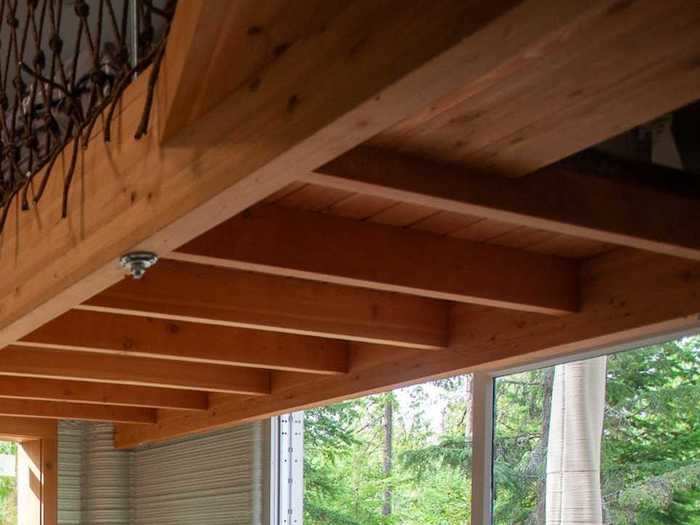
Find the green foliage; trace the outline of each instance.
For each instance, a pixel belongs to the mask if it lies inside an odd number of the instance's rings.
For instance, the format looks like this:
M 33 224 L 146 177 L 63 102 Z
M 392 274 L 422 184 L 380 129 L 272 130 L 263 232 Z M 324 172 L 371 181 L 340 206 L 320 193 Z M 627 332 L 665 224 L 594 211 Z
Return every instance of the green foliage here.
M 15 525 L 17 522 L 17 505 L 16 482 L 15 477 L 8 477 L 0 476 L 0 525 Z M 17 449 L 16 443 L 12 442 L 4 442 L 0 441 L 0 454 L 16 455 Z
M 388 477 L 383 474 L 383 411 L 386 395 L 368 397 L 306 412 L 305 523 L 312 525 L 458 525 L 469 523 L 471 446 L 465 431 L 465 377 L 458 377 L 409 388 L 392 394 L 395 405 L 393 470 Z M 608 357 L 607 399 L 602 448 L 601 477 L 606 523 L 617 525 L 700 524 L 700 338 L 693 337 Z M 494 446 L 495 516 L 496 524 L 537 524 L 543 522 L 548 417 L 547 400 L 551 393 L 552 369 L 530 371 L 498 379 Z M 393 512 L 389 517 L 381 514 L 386 488 L 392 489 Z
M 383 468 L 384 438 L 384 406 L 387 401 L 387 394 L 374 396 L 306 412 L 305 427 L 305 523 L 311 525 L 465 525 L 469 516 L 469 444 L 465 438 L 464 417 L 464 383 L 462 377 L 435 383 L 428 393 L 425 386 L 411 387 L 388 397 L 395 407 L 393 468 L 390 476 L 385 476 Z M 393 513 L 389 516 L 382 516 L 385 489 L 391 487 Z M 434 429 L 436 419 L 440 420 L 442 429 Z
M 700 523 L 700 390 L 700 338 L 694 337 L 612 356 L 608 360 L 607 406 L 603 444 L 603 495 L 614 523 L 667 524 L 681 524 Z

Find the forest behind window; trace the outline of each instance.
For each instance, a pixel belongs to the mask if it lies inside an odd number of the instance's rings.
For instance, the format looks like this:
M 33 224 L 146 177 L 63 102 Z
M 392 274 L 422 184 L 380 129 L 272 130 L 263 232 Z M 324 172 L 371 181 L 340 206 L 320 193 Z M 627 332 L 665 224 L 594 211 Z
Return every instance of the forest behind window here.
M 16 461 L 17 447 L 16 443 L 0 441 L 0 468 L 0 525 L 17 525 L 17 502 L 16 479 Z
M 305 415 L 305 485 L 304 513 L 306 525 L 462 525 L 470 523 L 471 459 L 471 376 L 458 376 L 308 411 Z M 643 525 L 700 524 L 700 338 L 693 337 L 603 357 L 602 372 L 600 453 L 597 464 L 603 523 L 616 525 L 637 524 Z M 552 401 L 556 366 L 497 378 L 494 445 L 495 524 L 545 524 L 546 513 L 548 440 L 552 421 Z

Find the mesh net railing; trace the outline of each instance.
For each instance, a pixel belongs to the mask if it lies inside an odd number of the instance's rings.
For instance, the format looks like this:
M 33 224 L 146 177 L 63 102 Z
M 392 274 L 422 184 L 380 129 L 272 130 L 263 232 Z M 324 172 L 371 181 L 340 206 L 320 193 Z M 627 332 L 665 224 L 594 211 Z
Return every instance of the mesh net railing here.
M 113 117 L 126 87 L 150 66 L 147 95 L 141 120 L 134 132 L 137 139 L 147 132 L 155 88 L 171 22 L 178 0 L 0 0 L 0 205 L 3 209 L 0 224 L 1 233 L 12 204 L 17 201 L 25 211 L 41 199 L 57 160 L 65 150 L 67 169 L 63 181 L 62 215 L 67 216 L 69 193 L 81 147 L 86 147 L 97 120 L 102 119 L 104 141 L 110 142 Z

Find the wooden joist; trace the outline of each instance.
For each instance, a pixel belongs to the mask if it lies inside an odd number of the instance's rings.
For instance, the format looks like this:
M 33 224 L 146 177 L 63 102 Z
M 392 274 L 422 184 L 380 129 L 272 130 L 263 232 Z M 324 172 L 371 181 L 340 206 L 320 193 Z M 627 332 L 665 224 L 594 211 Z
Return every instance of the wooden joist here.
M 0 368 L 0 375 L 6 375 L 120 384 L 256 395 L 268 394 L 270 390 L 270 372 L 266 371 L 230 366 L 180 362 L 132 357 L 99 355 L 91 353 L 42 349 L 30 347 L 7 347 L 1 351 Z
M 99 405 L 27 400 L 3 399 L 0 402 L 0 415 L 33 418 L 60 419 L 115 422 L 138 424 L 151 424 L 156 422 L 157 413 L 156 409 L 105 405 Z
M 37 439 L 56 439 L 57 433 L 57 424 L 56 420 L 17 417 L 9 416 L 0 416 L 0 439 L 12 441 L 12 440 L 21 441 Z
M 48 379 L 28 377 L 0 376 L 0 398 L 24 399 L 92 404 L 101 404 L 181 410 L 206 410 L 209 406 L 206 392 L 102 383 Z
M 591 154 L 563 161 L 524 177 L 507 178 L 399 154 L 381 148 L 365 146 L 353 150 L 308 176 L 306 180 L 323 186 L 411 203 L 594 240 L 699 260 L 700 256 L 700 229 L 688 226 L 700 222 L 700 213 L 697 203 L 699 183 L 689 188 L 688 176 L 669 169 L 656 166 L 642 166 Z M 673 192 L 674 181 L 681 187 Z M 653 210 L 653 213 L 640 213 L 640 210 Z M 659 187 L 665 179 L 667 188 Z
M 125 280 L 86 302 L 79 309 L 222 325 L 353 340 L 358 340 L 418 348 L 440 348 L 446 346 L 449 305 L 445 302 L 419 297 L 261 274 L 169 260 L 162 260 L 140 280 Z
M 503 28 L 519 25 L 508 13 L 516 0 L 497 0 L 487 3 L 466 3 L 462 0 L 431 2 L 407 0 L 338 2 L 285 0 L 264 5 L 256 0 L 210 0 L 198 12 L 194 2 L 183 2 L 176 12 L 148 136 L 137 141 L 133 138 L 146 98 L 148 75 L 143 75 L 126 90 L 123 111 L 114 123 L 113 141 L 106 145 L 98 135 L 81 154 L 78 170 L 71 187 L 68 217 L 62 220 L 63 180 L 68 163 L 58 162 L 40 204 L 27 214 L 11 209 L 0 248 L 0 346 L 11 343 L 123 278 L 116 261 L 127 251 L 142 247 L 163 255 L 427 105 L 494 68 L 522 45 L 523 34 L 503 38 Z M 199 68 L 188 69 L 200 38 L 211 38 L 204 76 Z M 540 37 L 558 28 L 554 16 L 531 25 L 527 38 Z M 567 0 L 560 13 L 572 17 L 585 10 L 574 0 Z M 200 110 L 177 105 L 180 99 L 193 104 L 205 99 L 209 102 Z M 502 51 L 497 57 L 482 52 L 492 48 L 496 34 Z M 172 108 L 186 115 L 185 120 L 169 125 Z M 180 91 L 172 82 L 208 92 Z M 201 27 L 222 28 L 220 33 L 202 34 Z
M 215 228 L 182 247 L 168 257 L 178 260 L 332 283 L 418 295 L 427 297 L 549 314 L 562 314 L 576 311 L 578 304 L 577 287 L 578 269 L 575 262 L 513 249 L 454 239 L 447 239 L 424 233 L 273 206 L 265 206 L 247 212 Z
M 582 310 L 578 313 L 560 317 L 463 305 L 455 306 L 450 348 L 439 353 L 397 349 L 354 343 L 352 352 L 353 360 L 352 373 L 345 376 L 293 383 L 265 398 L 231 399 L 218 401 L 208 412 L 194 413 L 191 418 L 173 414 L 161 419 L 158 425 L 139 427 L 121 425 L 117 427 L 116 443 L 122 448 L 268 417 L 273 415 L 381 391 L 386 389 L 485 368 L 490 370 L 520 366 L 539 360 L 568 356 L 587 350 L 608 348 L 665 334 L 669 337 L 679 332 L 700 327 L 700 267 L 697 262 L 629 251 L 609 253 L 584 263 L 582 270 Z
M 495 0 L 491 2 L 396 0 L 277 2 L 211 0 L 205 9 L 201 2 L 186 2 L 178 9 L 157 95 L 151 133 L 138 143 L 132 137 L 147 96 L 147 74 L 140 77 L 127 91 L 111 145 L 94 139 L 81 154 L 66 219 L 61 217 L 66 162 L 58 162 L 40 204 L 25 214 L 10 208 L 0 250 L 0 376 L 212 392 L 207 411 L 158 411 L 157 424 L 119 427 L 117 444 L 128 446 L 184 435 L 483 367 L 510 366 L 699 326 L 700 299 L 697 264 L 668 257 L 610 255 L 583 264 L 579 311 L 561 316 L 540 315 L 576 311 L 576 282 L 562 289 L 563 279 L 537 296 L 527 282 L 480 290 L 478 279 L 466 272 L 434 276 L 414 275 L 388 246 L 379 246 L 402 272 L 399 283 L 369 268 L 327 258 L 328 269 L 290 258 L 304 274 L 273 275 L 189 262 L 166 260 L 169 253 L 392 126 L 400 125 L 372 142 L 384 145 L 414 132 L 412 124 L 421 123 L 421 133 L 458 124 L 458 140 L 432 135 L 470 169 L 521 175 L 698 97 L 699 71 L 695 49 L 700 9 L 685 0 L 592 1 Z M 249 329 L 295 335 L 300 346 L 311 336 L 350 341 L 349 373 L 334 360 L 310 371 L 303 352 L 281 359 L 277 351 L 229 353 L 222 336 Z M 72 308 L 120 327 L 157 323 L 157 332 L 140 335 L 130 356 L 122 340 L 56 330 L 36 344 L 12 345 Z M 454 193 L 433 195 L 443 206 L 477 206 L 484 213 L 509 213 L 512 221 L 528 218 L 536 228 L 557 223 L 571 227 L 571 210 L 554 206 L 557 214 L 523 206 L 521 193 L 489 194 L 491 200 L 473 203 L 457 187 Z M 614 236 L 606 240 L 666 253 L 685 242 L 684 234 L 630 230 L 624 214 L 591 224 L 580 218 L 567 233 Z M 9 399 L 14 415 L 94 419 L 96 409 L 128 411 L 142 423 L 157 421 L 153 408 L 70 403 L 68 399 Z M 123 280 L 118 256 L 135 249 L 153 250 L 165 259 L 141 281 Z M 200 324 L 222 340 L 207 351 L 197 352 L 188 327 Z M 186 337 L 166 336 L 170 349 L 157 334 L 167 325 L 187 328 Z M 575 201 L 600 221 L 596 199 Z M 424 199 L 431 191 L 403 186 L 397 189 Z M 627 52 L 640 44 L 650 52 L 627 61 Z M 432 145 L 417 140 L 416 150 L 430 156 Z M 451 304 L 443 300 L 460 298 L 480 305 Z M 256 265 L 281 265 L 278 260 L 256 261 Z M 522 267 L 499 269 L 510 277 Z M 669 212 L 669 224 L 675 227 L 679 215 Z M 506 306 L 526 311 L 505 311 L 491 306 Z M 465 125 L 476 134 L 460 137 Z M 384 179 L 374 186 L 392 188 Z
M 169 360 L 216 364 L 322 374 L 338 374 L 348 372 L 348 344 L 343 341 L 199 323 L 186 323 L 180 321 L 77 310 L 73 310 L 45 325 L 18 342 L 16 346 L 28 346 L 99 353 L 104 354 L 156 358 Z

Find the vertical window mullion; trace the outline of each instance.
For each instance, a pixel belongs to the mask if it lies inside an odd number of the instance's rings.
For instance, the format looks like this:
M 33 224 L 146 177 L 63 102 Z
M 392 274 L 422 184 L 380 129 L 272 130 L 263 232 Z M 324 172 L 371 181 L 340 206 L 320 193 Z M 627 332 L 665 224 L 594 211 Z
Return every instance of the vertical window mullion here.
M 494 415 L 494 378 L 489 374 L 477 372 L 473 375 L 472 438 L 472 525 L 492 525 L 493 496 L 493 437 Z
M 303 470 L 304 458 L 304 412 L 295 412 L 290 414 L 286 414 L 272 419 L 271 490 L 271 525 L 303 525 L 304 474 Z

